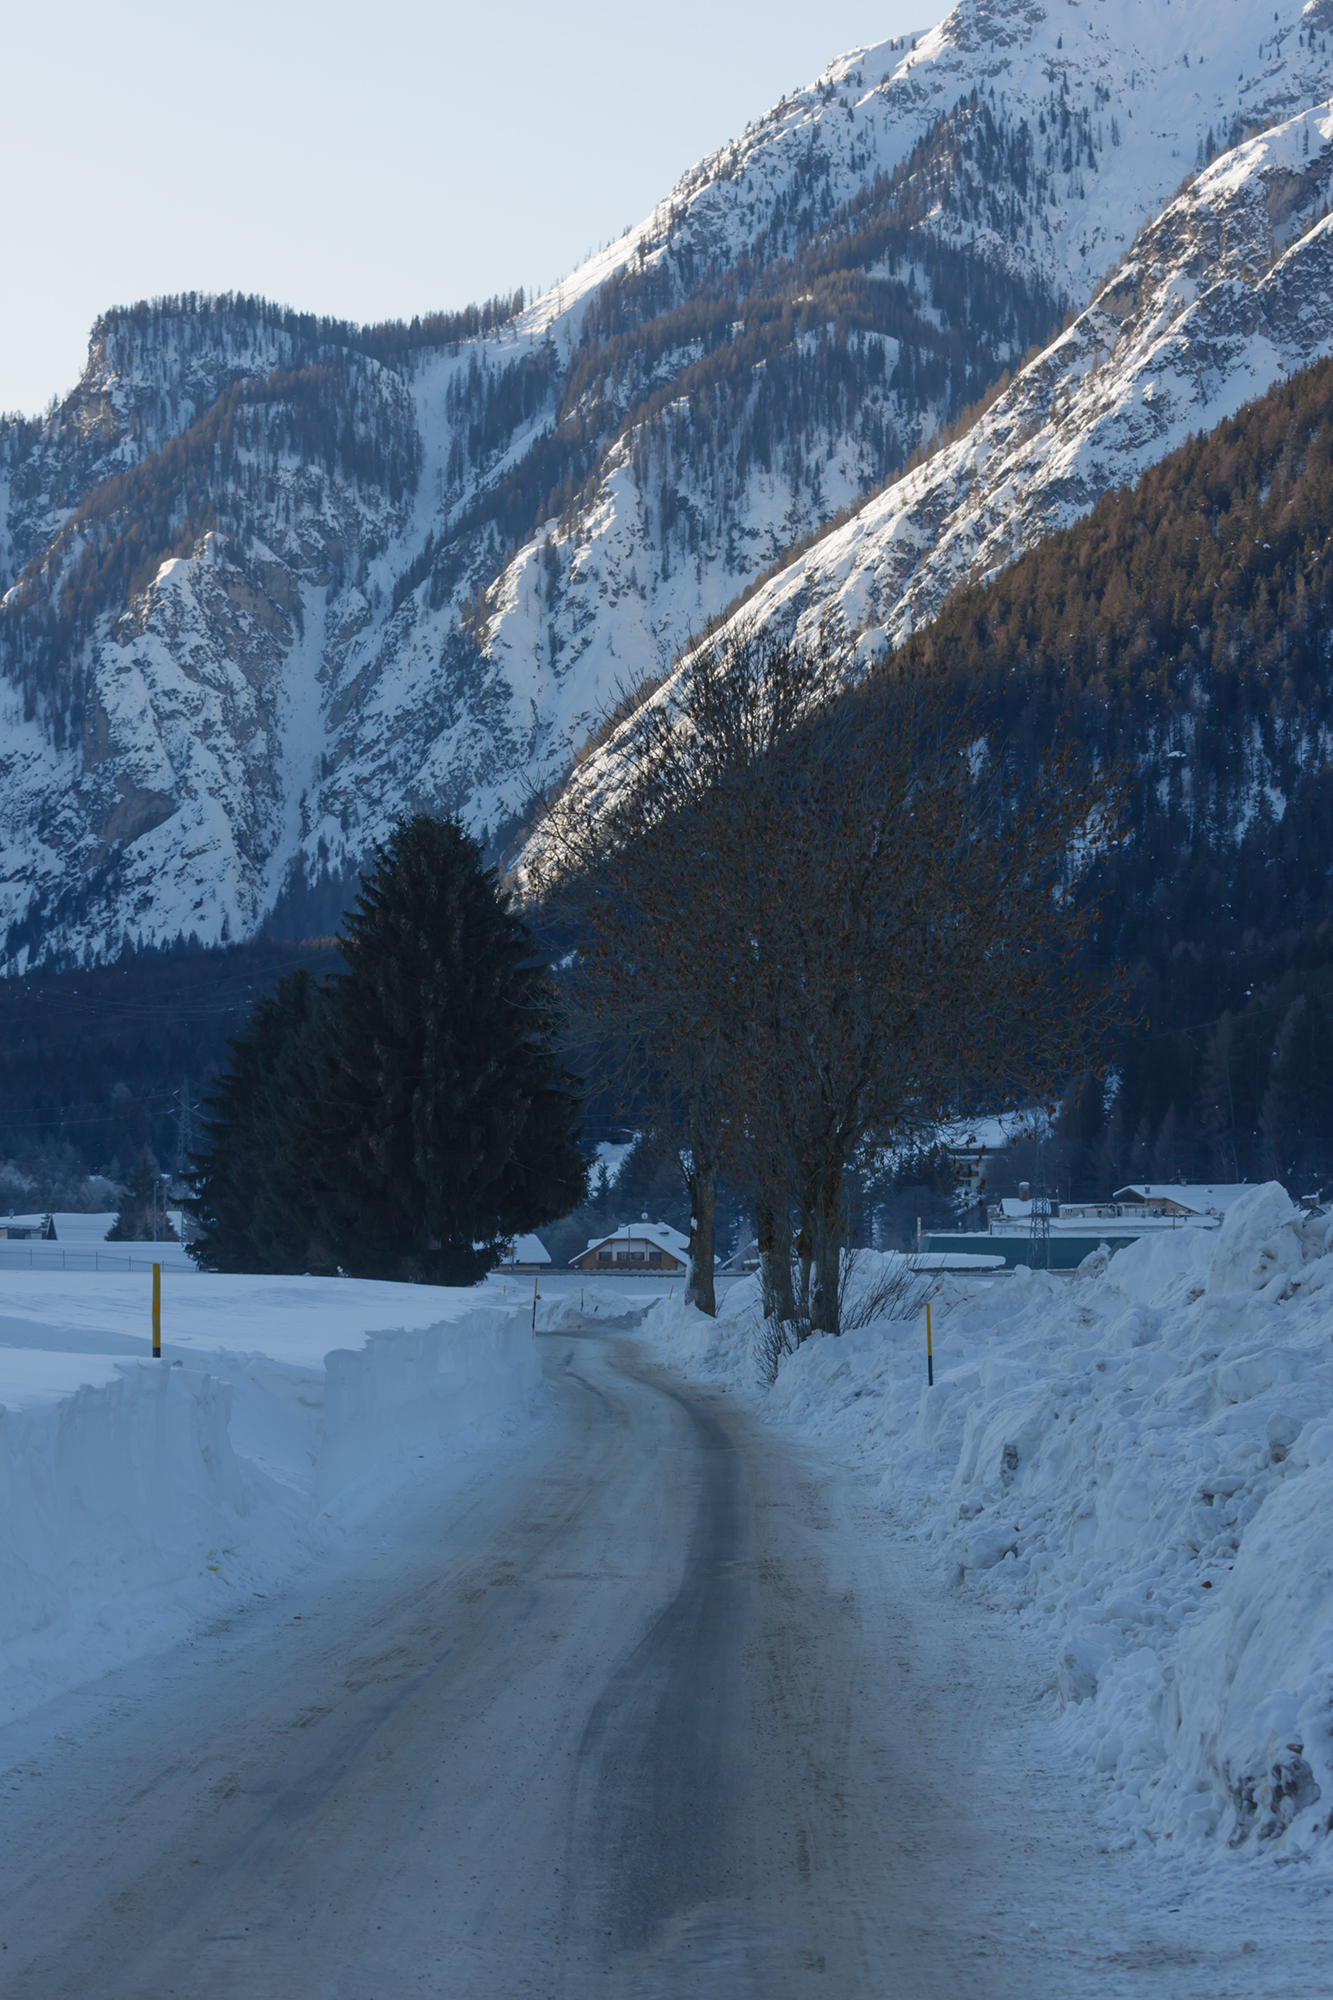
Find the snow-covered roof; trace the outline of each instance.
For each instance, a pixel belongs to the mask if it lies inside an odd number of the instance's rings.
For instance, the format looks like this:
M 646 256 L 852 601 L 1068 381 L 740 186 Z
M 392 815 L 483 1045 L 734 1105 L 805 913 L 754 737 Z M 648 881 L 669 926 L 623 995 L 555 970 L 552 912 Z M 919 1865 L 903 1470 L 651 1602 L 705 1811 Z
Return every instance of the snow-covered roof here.
M 613 1232 L 589 1240 L 584 1253 L 628 1241 L 647 1242 L 665 1247 L 681 1258 L 688 1256 L 689 1238 L 667 1224 L 649 1222 L 641 1222 L 622 1227 Z
M 1169 1201 L 1194 1213 L 1205 1214 L 1211 1212 L 1222 1214 L 1241 1196 L 1249 1191 L 1251 1183 L 1191 1184 L 1166 1183 L 1130 1183 L 1115 1191 L 1113 1198 L 1116 1202 L 1135 1201 Z
M 546 1264 L 551 1262 L 549 1253 L 538 1237 L 533 1234 L 520 1234 L 513 1239 L 509 1247 L 509 1255 L 502 1261 L 529 1264 Z

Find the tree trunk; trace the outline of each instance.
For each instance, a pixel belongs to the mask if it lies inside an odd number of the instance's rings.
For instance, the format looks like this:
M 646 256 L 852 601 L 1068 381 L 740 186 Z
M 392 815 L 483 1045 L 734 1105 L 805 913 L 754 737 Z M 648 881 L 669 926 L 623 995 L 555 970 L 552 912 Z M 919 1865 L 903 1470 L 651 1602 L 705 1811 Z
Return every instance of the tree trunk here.
M 775 1202 L 762 1197 L 757 1204 L 757 1227 L 764 1319 L 790 1323 L 798 1318 L 792 1282 L 792 1245 L 790 1220 L 785 1199 Z
M 689 1108 L 689 1137 L 691 1153 L 689 1188 L 691 1197 L 690 1260 L 685 1301 L 711 1317 L 717 1316 L 714 1279 L 717 1148 L 716 1134 L 710 1118 L 711 1104 L 706 1085 L 694 1094 Z
M 714 1276 L 715 1244 L 716 1170 L 710 1165 L 701 1165 L 696 1162 L 689 1179 L 692 1211 L 690 1228 L 689 1271 L 686 1288 L 686 1303 L 711 1316 L 716 1316 Z
M 813 1244 L 813 1275 L 810 1310 L 811 1330 L 836 1334 L 840 1333 L 839 1296 L 844 1227 L 841 1161 L 829 1164 L 821 1178 L 819 1194 L 811 1220 Z
M 803 1216 L 796 1242 L 796 1256 L 799 1268 L 798 1314 L 800 1320 L 808 1321 L 810 1309 L 810 1295 L 812 1244 L 812 1235 L 808 1218 Z

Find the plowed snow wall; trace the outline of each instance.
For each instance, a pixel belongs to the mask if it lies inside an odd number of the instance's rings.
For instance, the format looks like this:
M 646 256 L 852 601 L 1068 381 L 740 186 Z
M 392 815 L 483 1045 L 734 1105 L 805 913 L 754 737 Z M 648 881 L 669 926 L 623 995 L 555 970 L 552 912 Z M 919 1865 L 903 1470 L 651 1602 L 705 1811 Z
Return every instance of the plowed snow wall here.
M 372 1334 L 361 1351 L 335 1350 L 321 1372 L 249 1354 L 218 1351 L 203 1365 L 125 1360 L 112 1379 L 32 1410 L 0 1410 L 0 1723 L 22 1713 L 40 1700 L 177 1638 L 202 1616 L 234 1610 L 273 1589 L 345 1526 L 360 1507 L 372 1505 L 446 1441 L 466 1438 L 525 1397 L 541 1378 L 540 1354 L 525 1313 L 475 1308 L 425 1330 Z M 235 1445 L 244 1436 L 266 1443 L 264 1467 Z
M 377 1334 L 360 1350 L 335 1350 L 326 1357 L 327 1380 L 323 1431 L 318 1466 L 318 1492 L 321 1500 L 337 1496 L 364 1474 L 396 1456 L 411 1457 L 514 1403 L 540 1382 L 542 1361 L 526 1315 L 496 1310 L 478 1310 L 459 1322 L 425 1329 Z
M 88 1387 L 49 1407 L 18 1413 L 0 1411 L 0 1645 L 29 1638 L 58 1623 L 81 1600 L 110 1600 L 121 1607 L 195 1571 L 200 1549 L 231 1533 L 251 1509 L 255 1493 L 232 1449 L 228 1428 L 232 1389 L 213 1375 L 162 1364 L 126 1364 L 116 1380 L 99 1388 Z

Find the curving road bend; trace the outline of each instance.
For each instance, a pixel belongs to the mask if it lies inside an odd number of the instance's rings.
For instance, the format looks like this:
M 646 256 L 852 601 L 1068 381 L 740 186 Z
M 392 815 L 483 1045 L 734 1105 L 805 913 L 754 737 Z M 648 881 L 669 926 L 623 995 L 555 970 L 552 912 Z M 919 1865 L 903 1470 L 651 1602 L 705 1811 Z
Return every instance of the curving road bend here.
M 973 1824 L 985 1673 L 953 1686 L 942 1717 L 939 1645 L 922 1634 L 920 1610 L 886 1600 L 882 1556 L 859 1555 L 855 1524 L 836 1519 L 817 1471 L 728 1398 L 681 1385 L 603 1323 L 543 1338 L 548 1391 L 542 1413 L 447 1490 L 425 1486 L 286 1596 L 50 1706 L 36 1756 L 31 1722 L 0 1734 L 0 1772 L 20 1762 L 0 1819 L 0 1993 L 12 2000 L 482 2000 L 827 1995 L 959 2000 L 1034 1989 L 1007 1973 L 994 1919 L 998 1857 L 993 1827 Z

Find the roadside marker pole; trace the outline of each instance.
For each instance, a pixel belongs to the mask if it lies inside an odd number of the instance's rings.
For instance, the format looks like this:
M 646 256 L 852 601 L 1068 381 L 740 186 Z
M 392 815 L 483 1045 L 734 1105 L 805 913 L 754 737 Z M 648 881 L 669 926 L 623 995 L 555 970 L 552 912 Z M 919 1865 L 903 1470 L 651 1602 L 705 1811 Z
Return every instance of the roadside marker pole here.
M 928 1382 L 928 1386 L 933 1386 L 933 1364 L 932 1341 L 931 1308 L 928 1302 L 925 1308 L 926 1319 Z
M 538 1290 L 539 1276 L 534 1276 L 534 1287 L 532 1317 L 532 1329 L 533 1337 L 535 1337 L 536 1327 L 536 1311 L 538 1299 Z
M 152 1266 L 152 1358 L 161 1359 L 161 1263 L 155 1262 Z

